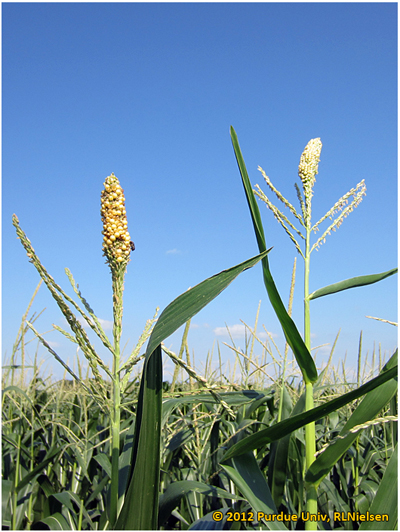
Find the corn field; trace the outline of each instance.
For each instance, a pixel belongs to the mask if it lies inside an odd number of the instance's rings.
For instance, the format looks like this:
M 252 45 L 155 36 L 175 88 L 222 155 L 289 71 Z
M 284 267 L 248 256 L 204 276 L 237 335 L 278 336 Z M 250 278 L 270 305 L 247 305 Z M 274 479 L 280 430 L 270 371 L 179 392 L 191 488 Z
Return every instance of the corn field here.
M 312 300 L 344 290 L 379 282 L 398 272 L 396 268 L 380 273 L 345 279 L 310 293 L 311 252 L 324 244 L 327 238 L 361 202 L 366 190 L 364 180 L 339 199 L 318 223 L 311 222 L 311 202 L 322 146 L 321 139 L 311 139 L 300 157 L 299 172 L 302 189 L 296 184 L 299 210 L 287 201 L 259 167 L 268 186 L 294 217 L 293 223 L 257 185 L 252 189 L 236 133 L 231 127 L 232 142 L 260 254 L 207 279 L 180 295 L 161 312 L 149 320 L 130 356 L 124 361 L 119 348 L 122 328 L 124 280 L 134 247 L 128 228 L 124 191 L 114 173 L 106 178 L 101 196 L 101 218 L 103 225 L 103 252 L 110 270 L 113 292 L 113 331 L 111 340 L 104 332 L 101 323 L 78 288 L 70 270 L 65 270 L 79 303 L 69 297 L 41 263 L 16 216 L 12 218 L 16 233 L 41 280 L 21 321 L 10 359 L 2 367 L 2 525 L 5 530 L 397 530 L 397 353 L 373 352 L 370 361 L 362 352 L 362 337 L 360 333 L 357 372 L 349 375 L 343 363 L 334 368 L 332 362 L 336 341 L 324 368 L 311 354 Z M 190 320 L 243 272 L 261 262 L 266 292 L 286 337 L 285 353 L 280 353 L 271 338 L 263 342 L 257 332 L 259 308 L 254 326 L 246 326 L 246 350 L 229 345 L 232 355 L 229 364 L 222 364 L 220 350 L 209 352 L 202 372 L 191 359 L 189 344 Z M 297 264 L 294 260 L 289 306 L 284 306 L 269 267 L 267 245 L 257 199 L 265 203 L 286 232 L 304 263 L 304 330 L 302 336 L 290 315 Z M 76 359 L 77 373 L 63 361 L 34 326 L 38 315 L 30 309 L 42 282 L 51 293 L 72 332 L 55 327 L 79 349 L 89 369 L 84 373 L 82 360 Z M 32 364 L 26 361 L 26 344 L 34 339 L 64 367 L 64 377 L 57 381 L 43 374 L 36 356 Z M 97 354 L 81 322 L 82 319 L 113 356 L 111 368 Z M 165 339 L 185 325 L 180 352 L 174 353 L 163 344 Z M 163 366 L 167 360 L 176 364 L 172 382 L 163 381 Z M 310 237 L 328 217 L 331 221 L 314 244 Z

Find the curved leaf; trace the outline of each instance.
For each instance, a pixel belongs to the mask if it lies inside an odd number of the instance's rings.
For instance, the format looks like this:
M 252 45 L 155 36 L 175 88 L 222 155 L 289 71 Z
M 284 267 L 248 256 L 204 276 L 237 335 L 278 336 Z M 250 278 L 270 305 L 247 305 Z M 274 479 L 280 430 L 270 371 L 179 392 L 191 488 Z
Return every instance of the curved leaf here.
M 389 380 L 397 377 L 397 365 L 371 380 L 357 389 L 326 403 L 304 413 L 294 416 L 266 429 L 262 430 L 243 439 L 233 445 L 222 458 L 221 463 L 233 457 L 240 455 L 279 439 L 294 431 L 335 411 L 347 404 L 381 385 Z
M 363 286 L 375 283 L 384 279 L 396 273 L 399 269 L 395 268 L 388 271 L 379 274 L 375 274 L 359 276 L 355 277 L 339 282 L 329 285 L 323 288 L 317 290 L 313 292 L 309 295 L 309 299 L 312 300 L 323 296 L 328 295 L 352 288 L 357 287 Z
M 225 464 L 221 464 L 223 468 L 228 475 L 248 501 L 255 513 L 262 512 L 267 515 L 272 514 L 277 514 L 277 510 L 274 503 L 265 477 L 261 471 L 253 454 L 249 453 L 244 455 L 236 457 Z M 288 530 L 282 522 L 274 521 L 265 521 L 266 528 L 272 530 Z
M 298 364 L 302 372 L 305 383 L 315 382 L 318 375 L 314 361 L 293 321 L 287 312 L 279 294 L 269 268 L 268 258 L 264 257 L 262 262 L 263 268 L 264 281 L 270 301 L 279 320 L 283 330 L 285 337 L 295 356 Z M 232 125 L 230 129 L 232 142 L 236 157 L 253 223 L 253 225 L 259 249 L 261 253 L 266 250 L 266 242 L 259 209 L 253 193 L 251 185 L 235 131 Z
M 146 352 L 147 359 L 157 346 L 195 315 L 218 295 L 241 273 L 245 270 L 250 268 L 256 264 L 267 255 L 269 251 L 264 250 L 260 254 L 237 265 L 229 269 L 224 270 L 200 283 L 194 287 L 189 289 L 178 297 L 167 306 L 161 314 L 154 328 L 150 337 Z

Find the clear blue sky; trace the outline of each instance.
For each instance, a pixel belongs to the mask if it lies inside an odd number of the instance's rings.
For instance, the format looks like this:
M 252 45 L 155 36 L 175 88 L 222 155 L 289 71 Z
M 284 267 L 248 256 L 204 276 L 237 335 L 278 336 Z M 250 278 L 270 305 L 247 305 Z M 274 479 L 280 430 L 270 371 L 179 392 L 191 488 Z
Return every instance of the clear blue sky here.
M 368 193 L 360 205 L 311 257 L 311 290 L 354 276 L 389 270 L 397 265 L 397 3 L 182 3 L 3 3 L 3 174 L 2 178 L 3 306 L 3 358 L 9 356 L 22 316 L 39 279 L 16 236 L 10 219 L 15 212 L 43 264 L 68 293 L 73 294 L 63 268 L 69 267 L 87 300 L 101 319 L 112 321 L 111 279 L 101 251 L 100 195 L 105 177 L 114 171 L 125 191 L 129 229 L 136 246 L 126 277 L 123 339 L 131 350 L 147 319 L 192 285 L 259 253 L 229 135 L 230 124 L 236 129 L 251 180 L 269 193 L 257 166 L 261 165 L 277 188 L 296 206 L 295 184 L 300 156 L 310 138 L 321 137 L 323 146 L 313 201 L 313 218 L 316 222 L 340 197 L 365 178 Z M 380 283 L 311 301 L 312 345 L 331 344 L 340 328 L 341 334 L 335 353 L 335 363 L 346 356 L 349 368 L 356 364 L 359 334 L 363 330 L 363 353 L 371 355 L 375 342 L 388 357 L 397 344 L 397 328 L 365 318 L 366 314 L 397 322 L 397 275 Z M 252 326 L 261 299 L 260 330 L 263 323 L 283 352 L 283 335 L 268 300 L 259 265 L 243 274 L 193 320 L 188 342 L 199 366 L 214 343 L 230 340 L 220 332 L 226 323 L 236 334 L 235 345 L 245 348 L 240 319 Z M 296 250 L 270 211 L 260 203 L 270 256 L 271 270 L 285 304 L 288 300 L 291 272 Z M 48 331 L 53 323 L 64 327 L 63 317 L 44 286 L 34 304 L 35 312 L 47 308 L 35 325 L 40 332 Z M 299 255 L 293 317 L 302 333 L 303 264 Z M 76 350 L 57 332 L 46 335 L 56 351 L 72 365 Z M 39 348 L 39 358 L 44 359 L 46 371 L 60 372 L 44 348 Z M 182 331 L 165 341 L 177 353 Z M 329 347 L 318 350 L 317 367 L 326 361 Z M 234 356 L 226 347 L 222 349 L 224 360 Z M 26 353 L 32 358 L 36 347 L 31 343 Z

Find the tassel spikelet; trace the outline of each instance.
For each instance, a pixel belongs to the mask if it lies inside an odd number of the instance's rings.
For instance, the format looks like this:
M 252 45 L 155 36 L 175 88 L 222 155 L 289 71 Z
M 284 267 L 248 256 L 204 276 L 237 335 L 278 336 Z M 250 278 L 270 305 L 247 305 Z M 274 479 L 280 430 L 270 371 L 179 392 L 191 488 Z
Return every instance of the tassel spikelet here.
M 118 178 L 113 173 L 105 179 L 104 185 L 104 189 L 101 194 L 101 216 L 103 224 L 103 254 L 106 258 L 106 262 L 110 265 L 111 270 L 119 269 L 122 265 L 125 269 L 130 259 L 130 235 L 128 231 L 128 226 L 126 214 L 124 192 L 120 185 Z
M 311 218 L 311 199 L 313 195 L 313 187 L 315 183 L 315 177 L 318 172 L 318 164 L 319 164 L 322 145 L 320 138 L 316 138 L 310 140 L 302 153 L 298 170 L 298 174 L 303 184 L 305 204 L 305 222 L 308 228 Z

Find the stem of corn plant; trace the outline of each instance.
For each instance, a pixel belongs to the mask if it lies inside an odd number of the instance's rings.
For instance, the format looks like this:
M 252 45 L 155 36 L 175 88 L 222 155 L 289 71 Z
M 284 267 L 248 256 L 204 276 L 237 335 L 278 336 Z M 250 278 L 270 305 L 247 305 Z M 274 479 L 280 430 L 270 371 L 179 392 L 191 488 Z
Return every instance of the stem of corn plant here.
M 303 185 L 305 205 L 303 211 L 305 230 L 304 281 L 304 342 L 308 350 L 311 350 L 309 285 L 310 263 L 311 206 L 312 190 L 315 180 L 315 176 L 318 172 L 318 166 L 322 144 L 319 138 L 310 141 L 307 145 L 301 157 L 299 167 L 299 175 Z M 315 434 L 315 421 L 305 426 L 306 460 L 307 471 L 315 460 L 316 447 Z M 317 503 L 317 491 L 314 485 L 307 486 L 307 499 L 306 508 L 309 515 L 317 515 L 318 506 Z M 305 410 L 308 411 L 314 408 L 313 386 L 312 382 L 305 382 Z M 316 521 L 308 519 L 305 523 L 305 530 L 317 530 L 318 526 Z
M 80 504 L 80 509 L 79 513 L 78 522 L 77 530 L 79 531 L 82 530 L 83 511 L 83 508 L 84 502 L 82 498 Z
M 309 351 L 311 350 L 310 329 L 309 287 L 310 249 L 309 243 L 310 231 L 307 226 L 306 233 L 305 271 L 304 284 L 304 342 Z M 316 448 L 315 433 L 315 421 L 305 426 L 306 458 L 306 468 L 309 469 L 315 459 Z M 310 486 L 307 490 L 307 511 L 311 514 L 317 515 L 317 491 L 314 486 Z M 310 381 L 304 385 L 306 390 L 305 407 L 306 412 L 314 408 L 313 385 Z M 317 521 L 306 520 L 305 527 L 306 530 L 317 530 Z
M 112 272 L 113 298 L 113 312 L 114 316 L 113 327 L 113 335 L 114 339 L 113 352 L 113 368 L 112 373 L 113 377 L 112 396 L 111 433 L 112 442 L 111 451 L 112 470 L 111 483 L 110 518 L 110 523 L 112 527 L 116 521 L 118 513 L 118 495 L 119 473 L 119 463 L 120 421 L 121 393 L 120 384 L 120 376 L 119 372 L 120 366 L 120 341 L 122 329 L 122 305 L 123 277 L 116 272 Z
M 116 176 L 112 174 L 106 178 L 101 196 L 101 213 L 103 225 L 103 251 L 110 268 L 112 276 L 113 302 L 113 336 L 114 340 L 113 351 L 112 391 L 111 428 L 111 458 L 112 466 L 110 496 L 110 509 L 109 516 L 111 529 L 113 529 L 118 517 L 119 485 L 120 424 L 121 392 L 120 359 L 120 341 L 122 330 L 123 300 L 124 278 L 129 260 L 130 252 L 134 247 L 127 229 L 127 223 L 124 193 Z

